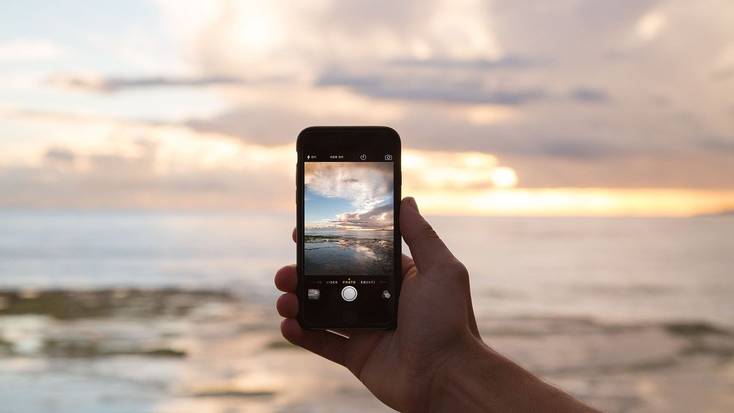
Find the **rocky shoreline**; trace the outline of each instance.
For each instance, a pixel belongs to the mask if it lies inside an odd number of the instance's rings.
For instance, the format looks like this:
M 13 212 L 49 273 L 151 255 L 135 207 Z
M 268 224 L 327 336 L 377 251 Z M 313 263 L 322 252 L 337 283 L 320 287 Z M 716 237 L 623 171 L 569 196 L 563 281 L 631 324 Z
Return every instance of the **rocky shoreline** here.
M 0 384 L 0 398 L 13 400 L 31 388 L 52 391 L 72 385 L 59 383 L 53 378 L 62 377 L 68 384 L 89 379 L 84 394 L 99 394 L 91 403 L 89 411 L 112 412 L 128 407 L 135 411 L 151 411 L 133 407 L 135 400 L 156 400 L 157 411 L 219 411 L 229 409 L 250 409 L 267 412 L 290 410 L 304 411 L 348 404 L 355 407 L 354 411 L 375 412 L 386 411 L 346 371 L 283 341 L 278 330 L 279 319 L 272 308 L 250 302 L 227 291 L 164 289 L 37 290 L 0 290 Z M 479 319 L 482 335 L 489 344 L 537 374 L 608 412 L 679 412 L 700 410 L 723 412 L 733 409 L 734 369 L 734 329 L 701 321 L 678 321 L 620 324 L 579 317 L 527 317 Z M 109 392 L 122 380 L 131 386 L 112 409 L 105 407 Z M 33 412 L 45 411 L 43 403 L 23 410 Z M 316 391 L 324 397 L 312 398 Z
M 374 238 L 355 238 L 339 236 L 307 235 L 304 240 L 305 246 L 305 266 L 307 275 L 343 275 L 357 272 L 357 275 L 381 275 L 390 274 L 393 270 L 393 240 Z

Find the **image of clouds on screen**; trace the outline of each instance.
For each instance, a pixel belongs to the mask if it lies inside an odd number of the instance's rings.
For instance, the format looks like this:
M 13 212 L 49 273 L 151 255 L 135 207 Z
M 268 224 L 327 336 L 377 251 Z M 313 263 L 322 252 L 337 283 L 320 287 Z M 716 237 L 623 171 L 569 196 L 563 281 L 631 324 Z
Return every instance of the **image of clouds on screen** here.
M 366 229 L 392 229 L 393 219 L 393 166 L 391 162 L 368 162 L 360 163 L 335 162 L 331 163 L 305 163 L 305 178 L 306 226 L 313 228 Z

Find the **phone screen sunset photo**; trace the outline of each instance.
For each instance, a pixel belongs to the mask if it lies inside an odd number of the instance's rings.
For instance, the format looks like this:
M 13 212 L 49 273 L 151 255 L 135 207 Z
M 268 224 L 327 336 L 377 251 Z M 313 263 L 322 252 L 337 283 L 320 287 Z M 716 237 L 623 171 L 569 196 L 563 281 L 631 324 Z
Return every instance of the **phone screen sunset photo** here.
M 305 274 L 309 276 L 325 276 L 346 275 L 361 276 L 390 275 L 393 270 L 394 215 L 393 170 L 393 162 L 305 162 L 305 231 L 304 236 L 305 256 Z

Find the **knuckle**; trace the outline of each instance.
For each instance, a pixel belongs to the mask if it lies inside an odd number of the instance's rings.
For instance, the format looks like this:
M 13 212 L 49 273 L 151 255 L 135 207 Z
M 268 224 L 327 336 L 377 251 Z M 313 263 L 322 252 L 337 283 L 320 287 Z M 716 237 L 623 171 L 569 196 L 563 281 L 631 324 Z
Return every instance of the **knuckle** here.
M 467 279 L 469 278 L 469 274 L 468 270 L 465 265 L 457 260 L 455 266 L 456 264 L 456 268 L 455 271 L 458 277 L 462 278 L 463 279 Z
M 450 276 L 462 279 L 468 279 L 469 276 L 467 268 L 461 262 L 454 258 L 441 263 L 437 264 L 434 270 L 439 273 Z

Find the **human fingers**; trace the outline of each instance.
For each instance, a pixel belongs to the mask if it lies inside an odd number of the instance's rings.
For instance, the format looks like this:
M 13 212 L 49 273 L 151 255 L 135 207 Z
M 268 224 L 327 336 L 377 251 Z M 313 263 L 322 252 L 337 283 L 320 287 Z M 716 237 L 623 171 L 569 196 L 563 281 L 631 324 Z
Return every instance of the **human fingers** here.
M 405 276 L 409 271 L 415 267 L 415 263 L 414 260 L 410 257 L 403 254 L 401 258 L 401 263 L 402 275 Z
M 292 318 L 286 318 L 281 323 L 281 333 L 288 341 L 323 357 L 339 364 L 344 365 L 346 351 L 349 340 L 338 335 L 325 331 L 315 331 L 302 329 L 298 322 Z
M 276 308 L 278 312 L 282 317 L 289 318 L 295 318 L 298 313 L 298 299 L 296 295 L 292 293 L 285 293 L 280 296 L 276 302 Z
M 274 279 L 275 286 L 281 291 L 286 292 L 295 292 L 297 287 L 297 274 L 295 265 L 291 264 L 283 267 L 276 272 Z

